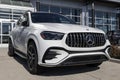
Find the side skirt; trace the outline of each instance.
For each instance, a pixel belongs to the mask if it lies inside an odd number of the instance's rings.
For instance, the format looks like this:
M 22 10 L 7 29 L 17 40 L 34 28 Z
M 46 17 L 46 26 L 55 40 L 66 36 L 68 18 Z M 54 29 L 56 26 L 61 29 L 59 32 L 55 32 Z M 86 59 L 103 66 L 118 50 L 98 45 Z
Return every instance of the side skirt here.
M 15 54 L 16 54 L 22 58 L 27 59 L 27 55 L 20 51 L 16 49 L 15 50 Z

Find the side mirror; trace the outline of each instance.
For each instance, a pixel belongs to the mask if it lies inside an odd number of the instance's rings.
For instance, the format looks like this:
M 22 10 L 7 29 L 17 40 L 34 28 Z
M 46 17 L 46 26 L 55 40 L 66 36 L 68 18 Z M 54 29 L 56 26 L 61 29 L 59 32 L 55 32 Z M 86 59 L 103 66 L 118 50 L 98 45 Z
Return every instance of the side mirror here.
M 22 22 L 22 26 L 26 26 L 24 27 L 28 26 L 27 23 L 27 21 L 23 21 L 25 22 Z

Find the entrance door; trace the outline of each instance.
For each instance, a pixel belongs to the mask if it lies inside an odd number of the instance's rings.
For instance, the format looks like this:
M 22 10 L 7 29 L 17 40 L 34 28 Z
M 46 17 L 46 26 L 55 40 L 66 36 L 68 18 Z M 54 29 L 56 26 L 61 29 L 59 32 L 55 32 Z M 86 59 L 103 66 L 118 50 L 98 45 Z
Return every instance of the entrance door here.
M 9 23 L 3 22 L 2 25 L 2 44 L 7 44 L 8 43 L 9 33 L 11 31 L 12 27 L 11 23 Z
M 2 30 L 1 23 L 0 21 L 0 46 L 2 42 L 2 32 L 1 34 Z
M 4 21 L 0 23 L 1 24 L 0 29 L 0 42 L 1 46 L 7 46 L 8 44 L 9 34 L 12 29 L 13 29 L 14 23 L 12 22 L 6 22 Z

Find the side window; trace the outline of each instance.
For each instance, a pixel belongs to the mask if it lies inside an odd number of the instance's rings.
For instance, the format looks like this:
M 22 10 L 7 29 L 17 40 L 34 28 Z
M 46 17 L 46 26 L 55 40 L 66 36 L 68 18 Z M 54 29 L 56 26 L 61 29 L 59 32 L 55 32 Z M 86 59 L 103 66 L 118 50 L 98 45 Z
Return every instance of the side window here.
M 28 14 L 25 14 L 23 19 L 25 19 L 23 21 L 25 22 L 26 26 L 29 26 L 29 21 Z
M 21 17 L 20 17 L 17 22 L 17 25 L 20 26 L 22 22 L 22 21 Z
M 27 12 L 26 14 L 25 14 L 19 18 L 18 22 L 17 20 L 17 25 L 20 26 L 29 26 L 29 20 Z

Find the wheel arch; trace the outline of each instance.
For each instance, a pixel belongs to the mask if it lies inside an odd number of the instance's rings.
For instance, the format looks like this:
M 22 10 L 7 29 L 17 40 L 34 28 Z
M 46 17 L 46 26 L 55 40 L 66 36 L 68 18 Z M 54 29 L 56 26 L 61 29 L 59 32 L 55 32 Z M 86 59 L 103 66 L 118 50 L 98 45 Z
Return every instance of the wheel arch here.
M 14 38 L 10 35 L 8 39 L 12 41 L 13 47 L 15 47 L 13 39 Z
M 34 42 L 35 44 L 35 42 L 31 37 L 28 41 L 27 46 L 28 46 L 30 42 Z
M 37 48 L 39 43 L 37 38 L 34 34 L 30 34 L 26 40 L 25 44 L 26 43 L 25 45 L 27 50 L 27 47 L 29 43 L 29 42 L 34 41 L 34 42 Z
M 38 57 L 40 55 L 38 53 L 40 52 L 38 51 L 40 46 L 39 47 L 39 42 L 37 38 L 34 34 L 30 34 L 32 35 L 29 35 L 26 41 L 26 45 L 25 43 L 26 49 L 26 53 L 27 51 L 27 50 L 29 42 L 33 41 L 35 43 L 37 50 Z M 39 59 L 39 57 L 37 58 Z

